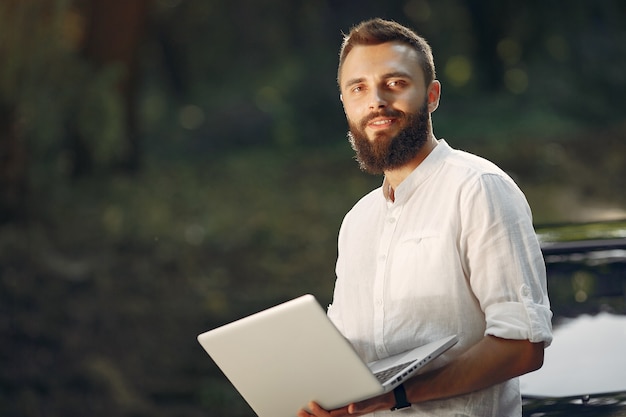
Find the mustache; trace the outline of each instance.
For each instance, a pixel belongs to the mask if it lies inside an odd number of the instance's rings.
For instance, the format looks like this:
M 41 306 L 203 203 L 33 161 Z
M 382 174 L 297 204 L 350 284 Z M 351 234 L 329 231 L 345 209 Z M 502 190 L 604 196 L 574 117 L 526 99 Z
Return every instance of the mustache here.
M 366 116 L 361 119 L 360 124 L 363 128 L 372 120 L 376 118 L 382 117 L 386 117 L 401 118 L 405 116 L 405 113 L 401 111 L 392 109 L 383 109 L 383 110 L 372 112 Z

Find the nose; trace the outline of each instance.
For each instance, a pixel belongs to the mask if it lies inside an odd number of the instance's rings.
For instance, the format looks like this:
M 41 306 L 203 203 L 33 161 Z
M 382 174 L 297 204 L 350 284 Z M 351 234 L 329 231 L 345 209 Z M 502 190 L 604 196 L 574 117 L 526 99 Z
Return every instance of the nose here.
M 378 109 L 386 107 L 388 103 L 382 90 L 378 88 L 371 90 L 371 93 L 369 101 L 369 107 L 371 110 Z

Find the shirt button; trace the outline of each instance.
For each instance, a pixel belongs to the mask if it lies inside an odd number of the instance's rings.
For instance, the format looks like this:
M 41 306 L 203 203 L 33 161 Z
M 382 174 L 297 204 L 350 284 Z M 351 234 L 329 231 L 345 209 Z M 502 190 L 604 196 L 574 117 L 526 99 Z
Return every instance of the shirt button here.
M 392 224 L 396 222 L 396 219 L 392 217 L 387 219 L 388 223 Z
M 376 305 L 378 306 L 382 306 L 383 303 L 381 299 L 377 299 L 376 301 Z

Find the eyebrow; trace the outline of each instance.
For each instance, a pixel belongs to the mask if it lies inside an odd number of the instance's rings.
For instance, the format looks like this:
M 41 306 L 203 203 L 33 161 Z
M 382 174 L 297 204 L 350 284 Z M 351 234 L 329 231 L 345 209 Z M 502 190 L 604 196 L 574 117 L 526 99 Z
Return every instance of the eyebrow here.
M 384 80 L 392 78 L 406 78 L 412 80 L 412 76 L 408 73 L 403 71 L 395 71 L 384 74 L 381 78 Z M 348 80 L 344 85 L 344 88 L 348 88 L 348 87 L 362 83 L 366 79 L 362 77 L 360 78 L 356 78 Z

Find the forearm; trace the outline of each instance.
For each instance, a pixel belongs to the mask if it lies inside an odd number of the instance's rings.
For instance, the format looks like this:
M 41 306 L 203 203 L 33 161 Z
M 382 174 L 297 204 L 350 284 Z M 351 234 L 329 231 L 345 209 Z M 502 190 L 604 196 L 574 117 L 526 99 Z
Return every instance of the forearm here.
M 526 340 L 509 340 L 486 336 L 478 343 L 447 365 L 439 369 L 411 378 L 404 383 L 408 401 L 414 403 L 457 396 L 480 390 L 537 369 L 543 364 L 543 343 L 534 344 Z M 377 410 L 390 409 L 395 402 L 393 393 L 389 392 L 380 396 L 363 401 L 338 410 L 326 411 L 313 402 L 309 406 L 313 413 L 302 410 L 298 413 L 299 417 L 311 416 L 340 417 L 351 415 L 364 415 Z
M 512 378 L 540 368 L 543 362 L 543 343 L 534 344 L 526 340 L 512 340 L 502 339 L 491 336 L 486 336 L 478 343 L 447 365 L 431 372 L 420 375 L 405 382 L 408 400 L 412 403 L 416 403 L 431 400 L 448 398 L 480 390 L 505 381 Z

